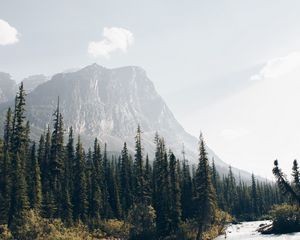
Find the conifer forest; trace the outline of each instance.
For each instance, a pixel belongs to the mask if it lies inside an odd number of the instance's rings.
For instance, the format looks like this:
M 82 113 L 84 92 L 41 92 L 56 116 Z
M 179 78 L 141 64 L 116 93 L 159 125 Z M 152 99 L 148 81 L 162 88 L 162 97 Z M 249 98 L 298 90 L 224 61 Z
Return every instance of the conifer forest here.
M 156 147 L 153 160 L 143 148 L 143 133 L 141 127 L 137 126 L 134 152 L 129 152 L 125 141 L 120 153 L 108 154 L 109 143 L 101 143 L 97 138 L 91 147 L 85 149 L 79 135 L 71 129 L 65 129 L 59 103 L 53 113 L 53 124 L 47 128 L 37 142 L 30 138 L 30 124 L 26 118 L 26 94 L 21 83 L 15 99 L 15 107 L 7 109 L 3 136 L 0 147 L 0 222 L 3 235 L 4 229 L 11 232 L 16 239 L 43 239 L 39 233 L 23 233 L 28 218 L 35 217 L 38 221 L 56 225 L 58 220 L 65 228 L 84 226 L 87 231 L 100 239 L 110 236 L 134 239 L 189 239 L 189 234 L 191 239 L 208 239 L 221 233 L 226 223 L 232 221 L 255 220 L 267 215 L 273 205 L 285 202 L 278 186 L 271 182 L 259 182 L 253 174 L 251 182 L 245 182 L 233 174 L 230 167 L 228 175 L 221 176 L 216 169 L 213 159 L 208 158 L 204 136 L 199 137 L 199 157 L 197 165 L 190 165 L 183 152 L 183 156 L 175 156 L 162 137 L 157 133 L 154 140 Z M 280 171 L 274 170 L 276 174 L 280 176 Z

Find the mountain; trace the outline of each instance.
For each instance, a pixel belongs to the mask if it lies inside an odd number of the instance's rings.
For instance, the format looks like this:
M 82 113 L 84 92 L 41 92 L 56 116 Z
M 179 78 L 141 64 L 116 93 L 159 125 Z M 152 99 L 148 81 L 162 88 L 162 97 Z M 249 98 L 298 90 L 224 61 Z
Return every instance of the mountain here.
M 32 126 L 32 132 L 36 137 L 45 130 L 48 124 L 52 124 L 52 115 L 57 103 L 59 97 L 61 111 L 64 117 L 65 128 L 67 129 L 72 125 L 76 134 L 80 134 L 81 138 L 86 145 L 90 146 L 93 142 L 94 138 L 98 137 L 102 143 L 107 142 L 109 151 L 120 152 L 125 141 L 127 142 L 129 150 L 134 151 L 134 137 L 139 123 L 143 132 L 143 142 L 146 153 L 153 157 L 155 148 L 154 143 L 154 137 L 156 132 L 165 138 L 167 146 L 180 157 L 184 143 L 186 157 L 193 163 L 197 163 L 198 153 L 197 138 L 187 133 L 175 118 L 173 114 L 162 98 L 156 91 L 154 86 L 142 68 L 133 66 L 111 69 L 105 68 L 96 64 L 93 64 L 78 71 L 61 73 L 54 75 L 51 80 L 45 82 L 39 85 L 27 95 L 27 114 Z M 228 171 L 228 165 L 219 158 L 212 150 L 208 149 L 210 157 L 214 157 L 217 166 L 220 172 L 224 173 Z M 239 173 L 245 180 L 250 180 L 250 174 L 237 169 L 233 169 L 237 176 Z M 6 109 L 7 104 L 4 104 L 1 109 Z
M 14 99 L 17 87 L 15 81 L 11 79 L 11 77 L 8 73 L 0 72 L 0 104 L 11 100 Z
M 48 79 L 45 75 L 39 74 L 37 75 L 33 75 L 26 78 L 22 81 L 24 85 L 24 88 L 26 91 L 28 93 L 32 91 L 39 85 L 47 81 Z

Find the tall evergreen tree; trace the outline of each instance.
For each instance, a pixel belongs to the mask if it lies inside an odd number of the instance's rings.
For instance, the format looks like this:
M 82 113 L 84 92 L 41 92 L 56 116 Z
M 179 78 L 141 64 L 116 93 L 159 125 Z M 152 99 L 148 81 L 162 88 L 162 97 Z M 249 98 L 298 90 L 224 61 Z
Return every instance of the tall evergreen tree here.
M 25 171 L 26 166 L 25 166 L 27 154 L 26 149 L 26 143 L 29 141 L 26 139 L 26 135 L 25 110 L 25 97 L 26 95 L 24 90 L 23 83 L 21 83 L 19 89 L 18 93 L 15 100 L 15 106 L 13 118 L 12 133 L 11 141 L 12 149 L 12 172 L 11 176 L 12 180 L 11 194 L 11 198 L 9 222 L 11 223 L 14 217 L 21 217 L 23 210 L 28 209 L 29 205 L 27 193 L 27 185 Z
M 211 173 L 205 145 L 203 138 L 201 133 L 200 137 L 199 150 L 199 162 L 195 177 L 196 191 L 196 203 L 197 209 L 196 207 L 198 226 L 197 240 L 199 240 L 202 238 L 202 234 L 206 227 L 214 221 L 215 215 L 215 211 L 217 207 L 215 190 L 212 183 L 211 178 Z
M 109 185 L 110 173 L 109 162 L 107 154 L 107 145 L 105 142 L 103 155 L 102 172 L 102 177 L 101 182 L 102 190 L 101 188 L 103 198 L 102 203 L 103 201 L 102 210 L 103 216 L 105 219 L 109 218 L 113 216 L 113 211 L 112 213 L 111 205 L 109 201 L 110 197 L 109 192 Z
M 167 236 L 170 232 L 170 223 L 169 214 L 170 216 L 169 207 L 169 182 L 168 163 L 168 159 L 165 147 L 164 139 L 157 135 L 155 136 L 156 150 L 154 163 L 153 170 L 153 200 L 157 215 L 156 220 L 157 235 L 162 236 Z
M 175 155 L 171 152 L 170 151 L 169 162 L 170 183 L 170 225 L 171 231 L 175 233 L 179 228 L 179 226 L 181 219 L 181 201 L 180 203 L 181 196 L 178 167 Z
M 64 178 L 64 140 L 64 136 L 63 121 L 62 116 L 60 112 L 59 100 L 58 98 L 58 102 L 56 110 L 53 115 L 54 117 L 54 128 L 52 133 L 51 142 L 50 155 L 50 159 L 49 163 L 51 184 L 50 185 L 52 191 L 55 198 L 54 201 L 56 210 L 55 217 L 59 217 L 62 210 L 62 204 L 61 206 L 63 195 L 62 197 L 63 189 L 62 185 Z
M 126 143 L 124 143 L 123 149 L 121 155 L 121 168 L 120 173 L 121 193 L 121 198 L 122 208 L 125 214 L 127 214 L 133 203 L 133 194 L 132 190 L 131 179 L 130 179 L 132 175 L 131 171 L 131 167 L 130 165 L 128 151 Z
M 258 198 L 257 190 L 256 181 L 256 180 L 254 176 L 254 175 L 253 173 L 251 177 L 252 179 L 251 191 L 252 207 L 252 211 L 256 217 L 259 213 Z
M 143 153 L 142 149 L 141 138 L 141 131 L 140 126 L 138 126 L 137 131 L 137 133 L 135 139 L 135 158 L 134 165 L 135 185 L 135 202 L 144 204 L 146 201 L 145 185 L 144 172 Z
M 79 136 L 76 148 L 75 161 L 75 177 L 76 181 L 74 183 L 74 215 L 75 219 L 78 220 L 86 221 L 87 217 L 87 210 L 88 206 L 87 195 L 87 181 L 85 173 L 85 160 L 83 147 L 81 141 Z
M 300 193 L 300 177 L 299 168 L 297 160 L 294 160 L 293 162 L 292 175 L 293 179 L 293 183 L 295 190 L 299 195 Z
M 192 193 L 193 195 L 192 188 L 192 182 L 190 170 L 190 167 L 187 161 L 184 156 L 182 164 L 182 183 L 181 192 L 182 190 L 181 198 L 182 212 L 182 216 L 183 220 L 185 220 L 191 217 L 192 217 L 193 212 L 192 205 Z
M 34 142 L 31 148 L 31 153 L 30 160 L 31 158 L 30 171 L 29 194 L 30 204 L 32 208 L 39 209 L 41 208 L 42 200 L 42 193 L 41 178 L 40 167 L 36 154 L 36 146 Z
M 6 115 L 6 119 L 4 129 L 4 140 L 2 144 L 1 145 L 1 153 L 2 153 L 0 157 L 0 224 L 7 223 L 9 215 L 10 203 L 11 181 L 11 171 L 13 170 L 11 164 L 11 154 L 10 150 L 11 150 L 12 127 L 12 112 L 10 108 L 9 108 Z

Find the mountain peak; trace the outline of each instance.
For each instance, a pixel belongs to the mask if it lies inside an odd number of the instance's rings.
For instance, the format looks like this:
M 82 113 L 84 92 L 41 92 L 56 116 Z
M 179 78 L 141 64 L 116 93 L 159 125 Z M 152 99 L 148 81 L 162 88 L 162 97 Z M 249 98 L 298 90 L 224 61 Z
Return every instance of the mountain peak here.
M 105 67 L 96 63 L 94 63 L 92 64 L 87 66 L 81 69 L 82 70 L 86 70 L 90 71 L 93 70 L 91 71 L 98 70 L 102 70 L 107 69 Z

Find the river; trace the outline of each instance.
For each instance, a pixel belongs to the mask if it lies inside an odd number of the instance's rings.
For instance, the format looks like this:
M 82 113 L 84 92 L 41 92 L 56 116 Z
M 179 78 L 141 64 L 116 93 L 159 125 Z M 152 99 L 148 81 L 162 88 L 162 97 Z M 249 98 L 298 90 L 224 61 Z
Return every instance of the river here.
M 224 234 L 216 238 L 215 240 L 225 240 L 223 239 L 230 240 L 269 240 L 273 239 L 278 240 L 300 240 L 300 233 L 298 233 L 277 235 L 270 234 L 272 235 L 263 235 L 256 231 L 260 224 L 263 224 L 270 223 L 270 221 L 256 221 L 252 222 L 242 222 L 241 224 L 233 225 L 228 226 L 228 227 L 226 231 L 227 235 L 226 239 Z

